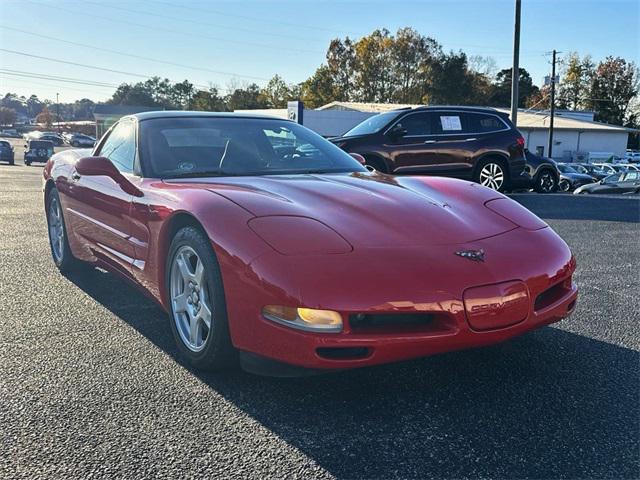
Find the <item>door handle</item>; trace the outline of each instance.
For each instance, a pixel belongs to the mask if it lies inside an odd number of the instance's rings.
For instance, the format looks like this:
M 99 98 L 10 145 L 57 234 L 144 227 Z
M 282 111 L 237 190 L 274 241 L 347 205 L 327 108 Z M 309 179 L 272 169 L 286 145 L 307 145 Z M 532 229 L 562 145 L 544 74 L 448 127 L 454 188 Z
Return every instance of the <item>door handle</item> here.
M 81 177 L 81 175 L 74 171 L 71 176 L 71 177 L 74 181 L 78 181 Z
M 423 143 L 428 144 L 432 144 L 436 143 L 436 140 L 427 140 Z

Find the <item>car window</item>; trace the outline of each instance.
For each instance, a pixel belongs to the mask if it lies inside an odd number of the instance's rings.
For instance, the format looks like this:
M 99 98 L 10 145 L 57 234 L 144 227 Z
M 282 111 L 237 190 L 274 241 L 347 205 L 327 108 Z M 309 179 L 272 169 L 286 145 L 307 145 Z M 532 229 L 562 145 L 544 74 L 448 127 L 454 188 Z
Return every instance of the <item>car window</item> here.
M 375 133 L 381 130 L 400 113 L 397 111 L 391 111 L 371 116 L 342 135 L 346 137 L 349 136 L 363 135 Z
M 117 124 L 110 133 L 100 150 L 99 155 L 110 159 L 121 172 L 131 173 L 133 169 L 136 151 L 135 134 L 135 128 L 133 122 L 129 121 L 124 121 Z
M 192 176 L 266 175 L 305 173 L 362 172 L 367 170 L 347 153 L 315 133 L 295 123 L 281 120 L 250 118 L 195 117 L 163 118 L 140 121 L 140 157 L 145 174 L 165 178 Z
M 638 172 L 634 171 L 628 171 L 625 175 L 623 181 L 628 182 L 633 182 L 637 181 L 639 177 Z
M 464 133 L 463 128 L 463 120 L 461 114 L 456 112 L 434 112 L 433 133 L 438 134 L 460 134 Z
M 622 174 L 614 174 L 605 178 L 605 182 L 608 183 L 614 183 L 619 182 L 622 176 Z
M 400 119 L 395 125 L 399 125 L 407 131 L 406 136 L 423 136 L 432 134 L 431 121 L 432 114 L 426 113 L 414 113 L 406 116 Z
M 466 133 L 484 133 L 505 130 L 506 126 L 498 117 L 494 115 L 475 113 L 465 113 L 463 116 L 463 126 Z

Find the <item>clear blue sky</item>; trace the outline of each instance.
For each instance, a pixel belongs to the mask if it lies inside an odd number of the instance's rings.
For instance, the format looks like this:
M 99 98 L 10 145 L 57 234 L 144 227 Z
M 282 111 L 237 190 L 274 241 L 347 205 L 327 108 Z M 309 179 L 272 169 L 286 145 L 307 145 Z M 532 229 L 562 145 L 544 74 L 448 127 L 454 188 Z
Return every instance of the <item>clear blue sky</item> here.
M 229 85 L 254 81 L 260 85 L 277 72 L 290 83 L 303 81 L 323 62 L 328 42 L 336 36 L 358 37 L 382 26 L 394 32 L 400 27 L 409 26 L 438 40 L 445 48 L 494 57 L 499 68 L 510 67 L 514 8 L 514 0 L 320 1 L 284 0 L 201 1 L 189 0 L 0 0 L 0 48 L 120 71 L 128 73 L 106 72 L 0 51 L 0 95 L 9 91 L 24 95 L 34 93 L 43 98 L 54 99 L 57 91 L 62 102 L 85 97 L 97 100 L 107 99 L 115 89 L 108 86 L 63 83 L 40 77 L 45 74 L 113 85 L 144 80 L 143 76 L 158 75 L 176 81 L 188 79 L 195 84 L 205 86 L 212 83 L 224 91 Z M 538 85 L 549 69 L 549 57 L 544 54 L 553 49 L 590 54 L 597 60 L 611 54 L 638 62 L 640 54 L 640 2 L 636 0 L 522 0 L 521 66 L 528 70 Z M 169 65 L 61 42 L 53 38 L 184 65 Z M 5 27 L 28 31 L 52 38 L 41 38 Z M 11 73 L 28 72 L 36 76 L 27 79 Z M 187 68 L 189 66 L 211 70 L 207 71 Z

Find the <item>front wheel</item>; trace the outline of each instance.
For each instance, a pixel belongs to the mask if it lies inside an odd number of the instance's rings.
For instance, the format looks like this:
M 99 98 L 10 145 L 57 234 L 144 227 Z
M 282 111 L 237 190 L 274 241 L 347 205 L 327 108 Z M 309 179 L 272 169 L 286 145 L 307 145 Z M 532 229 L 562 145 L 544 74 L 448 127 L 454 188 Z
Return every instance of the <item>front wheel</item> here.
M 80 265 L 80 261 L 74 257 L 69 246 L 67 233 L 58 192 L 54 186 L 49 192 L 47 199 L 47 222 L 50 247 L 53 260 L 58 269 L 64 273 L 77 269 Z
M 556 177 L 552 171 L 545 169 L 537 175 L 535 181 L 534 186 L 534 190 L 539 193 L 551 193 L 555 192 L 558 188 L 558 181 Z
M 199 229 L 192 227 L 185 227 L 176 234 L 171 244 L 166 269 L 166 285 L 169 301 L 171 328 L 178 347 L 182 354 L 196 368 L 211 370 L 227 368 L 235 362 L 236 352 L 232 345 L 229 332 L 224 291 L 220 270 L 215 254 L 208 239 Z
M 504 166 L 501 162 L 491 159 L 482 161 L 478 167 L 475 180 L 482 185 L 500 192 L 504 192 L 507 187 L 507 174 Z

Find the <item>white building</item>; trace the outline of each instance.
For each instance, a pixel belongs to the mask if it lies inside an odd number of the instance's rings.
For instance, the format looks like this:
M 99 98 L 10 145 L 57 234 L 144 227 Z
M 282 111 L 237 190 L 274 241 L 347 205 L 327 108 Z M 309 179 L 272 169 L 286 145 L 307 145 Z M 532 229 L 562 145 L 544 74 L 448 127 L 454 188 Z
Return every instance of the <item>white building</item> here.
M 578 112 L 558 110 L 554 120 L 554 134 L 553 159 L 568 161 L 587 161 L 590 154 L 599 153 L 602 158 L 613 155 L 624 157 L 629 134 L 638 132 L 638 130 L 593 121 L 594 112 Z M 415 107 L 419 105 L 348 102 L 332 102 L 314 110 L 304 110 L 303 124 L 324 136 L 339 136 L 371 115 L 400 108 Z M 524 136 L 526 145 L 531 151 L 543 155 L 547 154 L 549 128 L 549 113 L 541 111 L 520 110 L 518 114 L 518 128 Z M 286 108 L 267 110 L 251 111 L 251 113 L 260 113 L 287 118 L 289 114 Z M 496 108 L 508 113 L 508 109 Z

